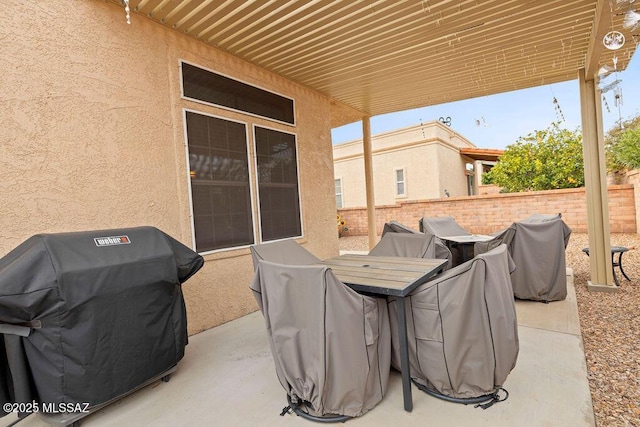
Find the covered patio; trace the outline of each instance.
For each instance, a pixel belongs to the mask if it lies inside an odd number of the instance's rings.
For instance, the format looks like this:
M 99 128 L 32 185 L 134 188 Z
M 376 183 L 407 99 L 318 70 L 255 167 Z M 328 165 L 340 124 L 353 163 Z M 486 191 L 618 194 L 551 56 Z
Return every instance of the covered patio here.
M 601 96 L 597 85 L 599 70 L 603 67 L 624 71 L 635 50 L 638 36 L 622 28 L 625 14 L 632 6 L 632 1 L 595 0 L 505 1 L 448 0 L 339 2 L 272 1 L 264 2 L 190 0 L 179 2 L 163 0 L 131 0 L 126 2 L 134 15 L 144 16 L 326 95 L 352 110 L 335 107 L 331 112 L 332 128 L 362 119 L 370 247 L 376 242 L 370 116 L 571 80 L 579 79 L 581 102 L 591 255 L 591 289 L 608 291 L 615 289 L 611 273 L 608 208 L 606 188 Z M 624 44 L 619 36 L 627 37 Z
M 519 425 L 542 426 L 595 426 L 572 277 L 568 269 L 568 298 L 564 301 L 545 304 L 529 301 L 518 301 L 516 305 L 520 343 L 520 352 L 516 366 L 504 385 L 510 394 L 508 399 L 485 410 L 436 399 L 414 388 L 412 413 L 403 410 L 401 377 L 397 371 L 392 371 L 388 391 L 382 402 L 364 416 L 350 420 L 345 424 L 357 426 L 416 425 L 432 424 L 439 425 L 510 426 Z M 124 425 L 150 426 L 205 425 L 251 425 L 270 426 L 315 424 L 291 413 L 281 417 L 280 412 L 286 405 L 286 395 L 277 379 L 261 313 L 257 312 L 191 337 L 185 357 L 179 364 L 177 371 L 168 383 L 157 382 L 83 419 L 81 425 L 89 427 Z M 20 427 L 44 427 L 49 425 L 35 414 L 20 422 Z
M 376 242 L 370 122 L 371 116 L 568 80 L 580 81 L 589 221 L 590 281 L 593 289 L 614 290 L 611 266 L 603 137 L 598 72 L 605 64 L 623 71 L 636 49 L 635 37 L 622 29 L 623 12 L 613 0 L 564 0 L 314 1 L 112 0 L 27 2 L 12 0 L 0 31 L 15 64 L 0 87 L 2 105 L 13 115 L 0 121 L 9 130 L 5 153 L 9 167 L 0 172 L 8 197 L 17 202 L 3 206 L 8 220 L 0 244 L 3 254 L 33 233 L 154 224 L 196 250 L 185 117 L 197 104 L 182 94 L 180 68 L 183 60 L 277 93 L 295 102 L 295 124 L 275 122 L 214 105 L 199 106 L 203 113 L 246 124 L 246 128 L 273 127 L 298 137 L 302 231 L 294 239 L 322 258 L 337 255 L 331 170 L 330 128 L 362 120 L 364 138 L 370 247 Z M 205 268 L 185 288 L 191 335 L 186 354 L 169 384 L 156 383 L 82 420 L 84 425 L 271 425 L 307 422 L 294 416 L 279 417 L 286 396 L 277 381 L 262 318 L 247 287 L 252 273 L 248 243 L 205 253 Z M 386 398 L 373 412 L 349 422 L 360 425 L 435 422 L 483 425 L 595 425 L 572 282 L 567 300 L 548 305 L 520 301 L 517 306 L 521 351 L 517 366 L 505 385 L 512 396 L 489 410 L 445 403 L 415 391 L 413 412 L 403 411 L 400 376 L 394 372 Z M 252 244 L 269 239 L 259 235 L 258 196 L 248 196 Z M 603 37 L 611 31 L 622 31 L 629 41 L 614 52 L 603 47 Z M 257 165 L 248 161 L 248 174 L 256 187 Z M 37 426 L 44 422 L 33 415 L 19 424 Z

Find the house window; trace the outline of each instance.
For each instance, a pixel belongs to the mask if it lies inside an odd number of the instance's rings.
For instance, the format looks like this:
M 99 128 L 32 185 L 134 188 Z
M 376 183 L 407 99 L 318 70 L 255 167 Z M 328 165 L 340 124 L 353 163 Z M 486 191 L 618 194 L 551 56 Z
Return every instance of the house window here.
M 299 191 L 297 157 L 296 140 L 295 135 L 271 129 L 255 126 L 254 128 L 258 189 L 259 195 L 260 219 L 262 241 L 267 241 L 301 236 L 302 232 Z
M 293 125 L 295 121 L 293 100 L 259 88 L 201 68 L 182 61 L 181 63 L 183 96 L 190 99 L 227 108 L 278 121 Z
M 335 188 L 336 206 L 338 209 L 343 207 L 342 183 L 342 178 L 340 178 L 334 180 L 335 184 Z
M 406 197 L 406 190 L 405 169 L 403 168 L 401 169 L 395 169 L 395 179 L 396 197 Z
M 474 165 L 470 163 L 466 163 L 465 168 L 466 177 L 467 181 L 467 192 L 468 196 L 475 195 L 476 192 L 475 187 L 475 180 Z
M 254 236 L 252 218 L 250 181 L 248 164 L 247 131 L 245 124 L 193 112 L 186 110 L 186 121 L 193 216 L 196 250 L 200 253 L 219 249 L 249 245 L 254 243 Z

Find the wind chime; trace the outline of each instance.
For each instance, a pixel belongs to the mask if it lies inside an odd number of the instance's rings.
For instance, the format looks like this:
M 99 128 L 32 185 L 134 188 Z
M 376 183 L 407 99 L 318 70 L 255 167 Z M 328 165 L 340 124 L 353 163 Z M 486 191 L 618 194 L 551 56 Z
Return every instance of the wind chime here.
M 556 114 L 556 116 L 559 122 L 564 122 L 565 120 L 565 118 L 560 106 L 560 105 L 556 97 L 554 95 L 553 100 L 554 107 Z
M 633 32 L 640 29 L 640 13 L 636 10 L 631 9 L 626 12 L 623 24 L 623 28 Z M 617 0 L 617 6 L 620 7 L 632 6 L 636 0 Z
M 606 64 L 601 67 L 598 73 L 600 89 L 601 90 L 603 102 L 608 112 L 610 111 L 605 94 L 609 92 L 613 92 L 614 106 L 618 108 L 620 126 L 622 127 L 621 107 L 623 102 L 622 95 L 622 89 L 620 83 L 623 81 L 618 78 L 618 58 L 615 54 L 612 59 L 613 66 Z M 612 30 L 607 33 L 603 38 L 602 42 L 605 48 L 614 51 L 618 50 L 624 46 L 626 40 L 624 34 L 618 31 L 613 30 L 613 20 L 614 10 L 612 1 L 610 0 L 611 16 L 611 24 Z M 640 27 L 640 14 L 633 10 L 628 10 L 625 14 L 623 26 L 626 30 L 634 31 Z M 625 7 L 632 4 L 637 0 L 616 0 L 617 7 Z M 613 74 L 615 78 L 612 82 L 607 82 L 606 78 Z
M 488 127 L 489 125 L 486 121 L 484 117 L 482 115 L 480 119 L 476 119 L 475 122 L 477 127 L 484 126 L 484 127 Z
M 131 25 L 130 17 L 130 13 L 129 0 L 121 0 L 123 7 L 124 5 L 126 16 L 126 20 L 127 24 Z

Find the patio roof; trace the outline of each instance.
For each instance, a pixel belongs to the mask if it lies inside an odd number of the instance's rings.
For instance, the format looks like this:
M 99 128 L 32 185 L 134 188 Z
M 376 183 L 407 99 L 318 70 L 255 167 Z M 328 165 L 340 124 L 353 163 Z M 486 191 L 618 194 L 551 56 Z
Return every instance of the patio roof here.
M 569 80 L 577 79 L 579 69 L 585 69 L 587 78 L 591 78 L 603 64 L 613 65 L 613 55 L 617 57 L 617 69 L 625 69 L 640 38 L 622 29 L 624 10 L 614 10 L 620 0 L 486 0 L 337 1 L 279 0 L 263 1 L 227 0 L 129 0 L 132 15 L 139 14 L 322 93 L 354 109 L 364 117 L 471 98 Z M 602 37 L 611 30 L 621 31 L 628 41 L 620 50 L 613 51 L 603 48 Z M 333 126 L 345 124 L 361 118 L 335 114 Z
M 316 0 L 221 1 L 207 0 L 106 0 L 118 5 L 129 4 L 133 26 L 138 18 L 149 19 L 223 50 L 236 57 L 312 89 L 333 99 L 330 125 L 334 127 L 361 120 L 363 128 L 364 162 L 370 247 L 374 246 L 376 229 L 371 143 L 370 117 L 377 115 L 570 80 L 579 81 L 588 209 L 591 275 L 590 290 L 614 290 L 611 267 L 601 102 L 597 84 L 598 70 L 604 65 L 624 71 L 634 53 L 640 37 L 623 29 L 624 14 L 635 5 L 634 0 L 410 0 L 398 1 L 376 0 L 346 1 Z M 604 38 L 611 31 L 620 32 L 626 39 L 615 51 L 604 47 Z

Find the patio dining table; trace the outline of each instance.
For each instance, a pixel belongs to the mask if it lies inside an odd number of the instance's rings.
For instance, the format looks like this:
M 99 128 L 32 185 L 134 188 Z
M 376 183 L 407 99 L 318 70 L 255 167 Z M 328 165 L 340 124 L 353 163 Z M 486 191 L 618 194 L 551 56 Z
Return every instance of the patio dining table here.
M 366 255 L 342 255 L 322 261 L 322 263 L 330 267 L 341 282 L 358 292 L 380 297 L 393 296 L 399 299 L 397 317 L 400 352 L 401 372 L 403 389 L 404 409 L 409 412 L 413 410 L 407 337 L 406 318 L 404 299 L 417 287 L 436 275 L 446 264 L 448 260 L 436 259 L 396 257 L 386 257 Z
M 469 256 L 468 246 L 472 246 L 477 242 L 485 242 L 493 239 L 493 236 L 485 235 L 471 234 L 469 235 L 443 236 L 439 239 L 446 241 L 448 245 L 455 243 L 460 245 L 461 249 L 461 254 L 462 258 L 461 263 L 468 261 L 473 256 Z

